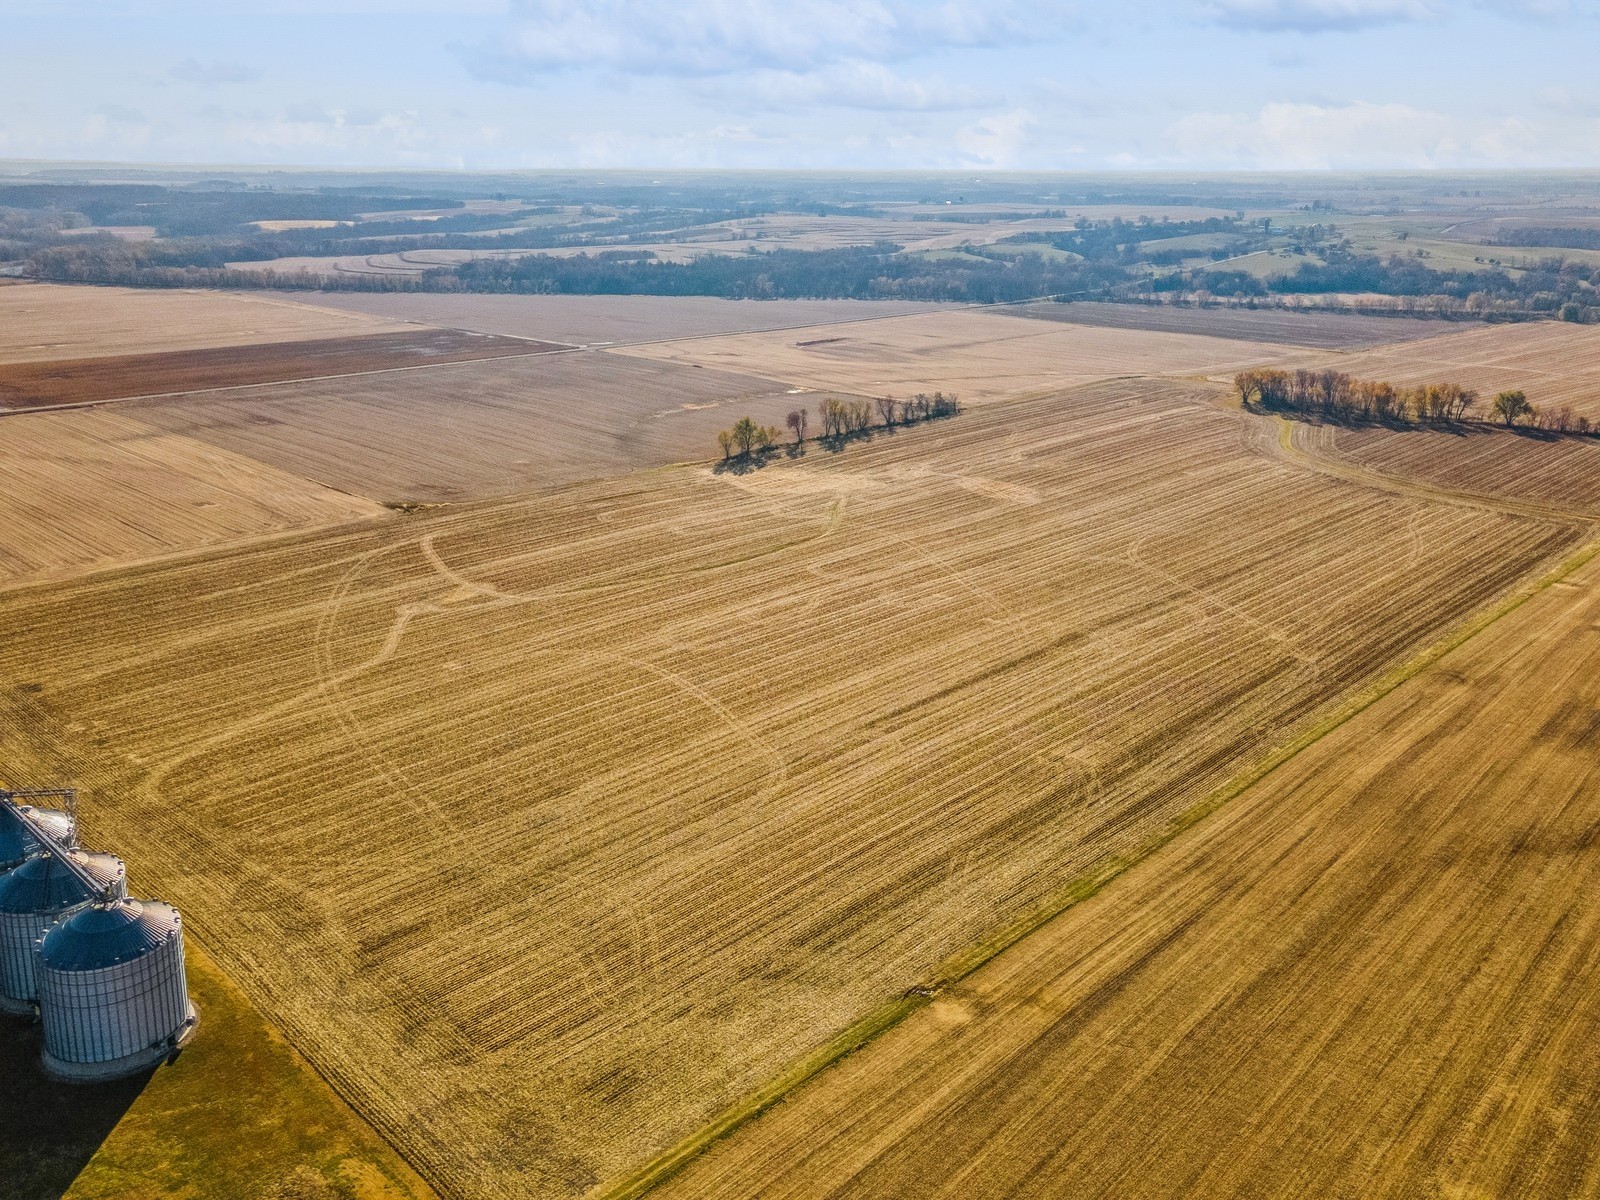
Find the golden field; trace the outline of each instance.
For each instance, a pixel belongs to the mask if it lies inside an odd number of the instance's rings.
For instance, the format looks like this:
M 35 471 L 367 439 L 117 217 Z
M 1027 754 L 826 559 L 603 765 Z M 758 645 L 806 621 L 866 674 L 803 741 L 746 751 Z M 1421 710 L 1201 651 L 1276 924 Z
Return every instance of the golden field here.
M 1600 881 L 1600 791 L 1593 748 L 1600 723 L 1600 560 L 1591 560 L 1436 660 L 1162 851 L 940 995 L 874 1044 L 702 1156 L 656 1194 L 671 1197 L 800 1197 L 1583 1196 L 1600 1191 L 1600 1104 L 1591 1083 L 1600 1064 L 1600 1004 L 1588 983 L 1600 954 L 1600 919 L 1589 901 Z
M 121 564 L 269 534 L 374 517 L 385 512 L 379 503 L 330 488 L 256 460 L 134 419 L 123 409 L 90 410 L 10 415 L 0 420 L 0 586 Z
M 1524 388 L 1537 403 L 1592 400 L 1596 331 L 1553 325 L 1450 329 L 1373 317 L 1056 305 L 1021 311 L 619 297 L 200 295 L 20 285 L 17 311 L 63 313 L 59 346 L 37 314 L 0 332 L 0 357 L 27 378 L 100 379 L 115 356 L 152 349 L 150 369 L 202 369 L 219 346 L 247 346 L 229 372 L 294 370 L 258 385 L 0 418 L 0 727 L 11 775 L 81 785 L 87 836 L 135 862 L 137 887 L 178 903 L 192 935 L 269 1023 L 446 1198 L 637 1194 L 682 1160 L 669 1196 L 1282 1194 L 1284 1145 L 1316 1194 L 1557 1195 L 1592 1191 L 1589 1105 L 1569 1083 L 1594 1020 L 1561 990 L 1592 953 L 1590 923 L 1570 900 L 1586 887 L 1595 568 L 1569 576 L 1437 663 L 1437 649 L 1586 544 L 1600 509 L 1600 444 L 1495 431 L 1322 427 L 1241 413 L 1222 380 L 1242 366 L 1330 364 L 1368 378 Z M 821 403 L 822 399 L 940 390 L 973 403 L 961 416 L 744 464 L 714 464 L 717 429 Z M 97 1177 L 213 1137 L 190 1075 L 171 1074 L 108 1138 Z M 296 381 L 344 344 L 368 356 L 456 329 L 595 349 L 368 370 Z M 330 1114 L 330 1176 L 422 1187 Z M 1414 678 L 1341 725 L 1405 661 Z M 789 1102 L 717 1144 L 717 1135 L 779 1096 Z
M 89 357 L 264 344 L 404 331 L 403 325 L 378 317 L 308 304 L 288 304 L 266 297 L 222 292 L 166 291 L 27 283 L 0 288 L 0 364 L 41 362 Z
M 1577 545 L 1582 524 L 1375 490 L 1271 455 L 1253 418 L 1223 409 L 1214 385 L 1129 380 L 1003 405 L 740 475 L 686 467 L 272 542 L 0 597 L 0 726 L 23 774 L 79 781 L 90 835 L 139 863 L 144 884 L 180 905 L 195 935 L 340 1092 L 448 1196 L 570 1195 L 623 1178 L 864 1016 L 938 974 L 944 962 L 1087 875 L 1145 846 L 1247 763 L 1281 747 L 1358 687 Z

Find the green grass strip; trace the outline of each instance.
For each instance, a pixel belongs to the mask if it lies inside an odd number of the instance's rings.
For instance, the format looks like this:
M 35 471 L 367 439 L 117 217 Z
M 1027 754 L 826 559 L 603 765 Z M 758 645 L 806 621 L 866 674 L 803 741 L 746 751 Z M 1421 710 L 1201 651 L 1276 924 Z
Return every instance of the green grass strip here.
M 944 963 L 933 981 L 875 1009 L 763 1087 L 741 1099 L 709 1123 L 599 1194 L 599 1200 L 636 1200 L 669 1179 L 715 1143 L 785 1099 L 791 1092 L 883 1034 L 932 1000 L 942 990 L 958 983 L 1064 912 L 1098 893 L 1104 886 L 1261 781 L 1289 761 L 1542 592 L 1571 575 L 1600 554 L 1600 542 L 1591 542 L 1535 582 L 1525 585 L 1360 691 L 1347 703 L 1174 818 L 1162 830 L 1127 854 L 1106 858 L 1018 920 Z

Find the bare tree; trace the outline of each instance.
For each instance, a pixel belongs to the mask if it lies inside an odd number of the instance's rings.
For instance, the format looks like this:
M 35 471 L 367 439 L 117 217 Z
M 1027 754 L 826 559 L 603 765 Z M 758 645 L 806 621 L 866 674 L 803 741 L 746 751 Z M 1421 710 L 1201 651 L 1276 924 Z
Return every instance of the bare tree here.
M 897 407 L 897 402 L 891 397 L 882 397 L 877 399 L 875 403 L 879 418 L 885 428 L 890 428 L 895 422 Z
M 796 446 L 805 441 L 807 422 L 807 411 L 804 407 L 787 413 L 786 421 L 787 427 L 793 433 Z

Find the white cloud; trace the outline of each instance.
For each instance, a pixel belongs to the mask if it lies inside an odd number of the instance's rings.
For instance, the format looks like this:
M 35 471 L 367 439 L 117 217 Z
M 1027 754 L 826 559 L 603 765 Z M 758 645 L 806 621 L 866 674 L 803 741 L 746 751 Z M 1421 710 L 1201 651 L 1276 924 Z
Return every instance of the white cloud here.
M 148 122 L 144 112 L 130 106 L 114 102 L 108 102 L 97 107 L 94 112 L 94 116 L 110 122 L 122 125 L 141 125 Z
M 1271 102 L 1252 114 L 1200 112 L 1181 119 L 1167 131 L 1168 152 L 1155 165 L 1213 169 L 1334 170 L 1536 167 L 1579 167 L 1589 165 L 1600 148 L 1600 121 L 1537 123 L 1514 117 L 1480 121 L 1400 104 L 1321 104 Z
M 1003 114 L 986 117 L 955 132 L 954 141 L 965 162 L 975 165 L 996 168 L 1017 166 L 1027 139 L 1028 130 L 1037 122 L 1029 110 L 1019 108 Z
M 721 104 L 773 111 L 784 111 L 799 108 L 831 107 L 881 111 L 925 112 L 960 110 L 989 106 L 999 101 L 995 95 L 942 79 L 909 78 L 880 63 L 853 61 L 829 66 L 810 72 L 764 69 L 719 82 L 711 92 Z
M 1255 114 L 1194 113 L 1176 122 L 1169 134 L 1173 158 L 1177 162 L 1272 170 L 1330 169 L 1348 166 L 1379 168 L 1436 166 L 1456 148 L 1447 117 L 1401 104 L 1358 103 L 1339 105 L 1276 102 L 1266 104 Z
M 491 45 L 478 46 L 469 59 L 479 74 L 509 82 L 548 72 L 602 68 L 642 75 L 714 76 L 761 70 L 802 74 L 824 67 L 852 62 L 893 62 L 945 49 L 1015 44 L 1060 23 L 1054 7 L 1044 13 L 1025 14 L 1014 0 L 948 0 L 931 5 L 908 0 L 697 0 L 669 5 L 649 0 L 516 0 L 511 28 Z
M 168 73 L 171 78 L 180 82 L 206 86 L 253 82 L 261 77 L 260 71 L 244 63 L 218 60 L 205 62 L 189 57 L 171 67 Z
M 1445 7 L 1441 0 L 1214 0 L 1208 7 L 1212 17 L 1221 24 L 1238 29 L 1268 32 L 1305 32 L 1350 31 L 1434 19 L 1444 15 Z

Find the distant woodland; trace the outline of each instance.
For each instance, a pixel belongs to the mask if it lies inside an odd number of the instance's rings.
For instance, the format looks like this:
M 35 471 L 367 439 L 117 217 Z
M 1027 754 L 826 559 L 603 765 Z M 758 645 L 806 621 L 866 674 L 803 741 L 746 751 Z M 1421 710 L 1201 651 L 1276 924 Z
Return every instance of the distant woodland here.
M 1600 247 L 1600 228 L 1555 226 L 1509 230 L 1491 245 L 1549 251 L 1506 265 L 1487 242 L 1473 259 L 1438 263 L 1421 247 L 1376 254 L 1349 239 L 1328 203 L 1301 206 L 1317 218 L 1302 224 L 1238 214 L 1187 219 L 1078 219 L 1067 229 L 1005 233 L 1005 222 L 1068 222 L 1063 208 L 966 209 L 963 203 L 897 220 L 997 226 L 982 242 L 932 254 L 890 239 L 833 249 L 801 249 L 758 240 L 680 261 L 664 261 L 646 244 L 690 243 L 728 222 L 779 212 L 869 221 L 886 215 L 881 203 L 841 203 L 812 196 L 762 197 L 713 188 L 645 198 L 637 184 L 542 195 L 493 194 L 497 204 L 476 206 L 446 191 L 416 193 L 396 186 L 290 189 L 201 180 L 188 185 L 24 183 L 0 185 L 0 272 L 44 280 L 149 287 L 277 288 L 319 290 L 678 295 L 738 298 L 876 298 L 992 303 L 1051 296 L 1150 303 L 1359 307 L 1364 311 L 1513 320 L 1543 317 L 1600 322 L 1600 271 L 1578 251 Z M 280 259 L 396 254 L 420 250 L 489 251 L 492 256 L 410 273 L 332 273 L 243 268 Z M 318 222 L 320 227 L 272 228 L 282 222 Z

